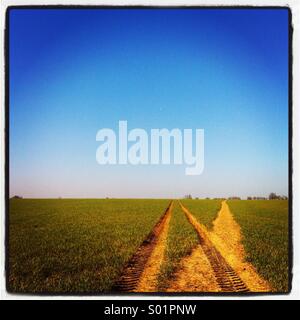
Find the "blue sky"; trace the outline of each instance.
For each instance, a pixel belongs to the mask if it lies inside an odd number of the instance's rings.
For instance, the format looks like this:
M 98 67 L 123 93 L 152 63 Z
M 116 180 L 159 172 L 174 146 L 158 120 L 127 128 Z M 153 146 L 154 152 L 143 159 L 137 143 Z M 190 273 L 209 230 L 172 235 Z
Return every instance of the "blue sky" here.
M 181 10 L 177 9 L 149 10 L 10 10 L 10 193 L 32 197 L 180 197 L 188 193 L 201 197 L 267 195 L 271 192 L 287 195 L 288 190 L 288 10 L 263 10 Z M 99 144 L 95 138 L 98 130 L 105 127 L 117 129 L 119 120 L 127 120 L 129 129 L 138 128 L 178 128 L 205 129 L 205 166 L 202 176 L 185 176 L 184 166 L 175 165 L 137 166 L 102 166 L 97 163 L 95 155 Z

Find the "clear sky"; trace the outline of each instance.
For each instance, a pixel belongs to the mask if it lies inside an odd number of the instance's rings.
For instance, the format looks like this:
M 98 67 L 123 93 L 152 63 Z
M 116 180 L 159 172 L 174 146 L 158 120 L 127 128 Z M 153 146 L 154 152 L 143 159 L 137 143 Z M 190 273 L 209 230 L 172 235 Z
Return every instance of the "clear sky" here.
M 180 197 L 188 193 L 201 197 L 267 195 L 271 192 L 287 195 L 288 189 L 288 10 L 280 10 L 185 10 L 123 10 L 27 10 L 11 10 L 10 18 L 10 194 L 32 197 Z M 200 128 L 205 130 L 205 163 L 203 175 L 186 177 L 183 165 L 102 166 L 97 163 L 95 154 L 99 144 L 95 138 L 98 130 L 105 127 L 117 129 L 119 120 L 127 120 L 129 129 L 140 128 L 147 130 L 154 128 Z

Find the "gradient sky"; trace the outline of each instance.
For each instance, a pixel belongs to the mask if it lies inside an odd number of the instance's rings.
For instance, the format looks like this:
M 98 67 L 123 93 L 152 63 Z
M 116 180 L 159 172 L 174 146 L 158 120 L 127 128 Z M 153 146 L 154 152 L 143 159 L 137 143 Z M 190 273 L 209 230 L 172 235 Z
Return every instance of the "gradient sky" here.
M 250 195 L 266 196 L 271 192 L 287 195 L 288 191 L 288 10 L 263 10 L 181 10 L 177 9 L 149 10 L 54 10 L 14 10 L 10 14 L 10 194 L 32 197 L 180 197 L 188 193 L 201 197 L 211 197 L 237 195 L 243 197 Z M 186 176 L 182 165 L 99 166 L 95 156 L 99 143 L 95 138 L 98 130 L 105 127 L 117 129 L 119 120 L 127 120 L 129 130 L 138 127 L 147 130 L 154 128 L 201 128 L 205 130 L 205 166 L 201 176 Z

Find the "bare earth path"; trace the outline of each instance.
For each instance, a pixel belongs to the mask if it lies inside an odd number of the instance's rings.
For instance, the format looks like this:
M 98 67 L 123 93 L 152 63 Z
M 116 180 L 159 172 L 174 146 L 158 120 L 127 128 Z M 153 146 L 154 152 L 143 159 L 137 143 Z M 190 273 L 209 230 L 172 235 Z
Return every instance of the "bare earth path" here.
M 245 251 L 241 242 L 242 238 L 240 227 L 234 219 L 225 200 L 223 201 L 221 209 L 218 214 L 217 218 L 213 221 L 213 227 L 211 231 L 207 230 L 205 226 L 198 222 L 196 218 L 180 203 L 181 208 L 188 220 L 195 229 L 199 238 L 199 245 L 193 250 L 191 254 L 181 260 L 181 268 L 175 272 L 166 291 L 171 292 L 264 292 L 272 291 L 269 284 L 259 276 L 255 269 L 250 263 L 245 261 Z M 157 292 L 158 285 L 157 279 L 164 256 L 165 252 L 170 220 L 172 212 L 173 202 L 171 202 L 160 220 L 124 268 L 123 272 L 115 285 L 114 290 L 118 291 L 133 292 Z
M 170 282 L 169 287 L 165 290 L 168 292 L 217 292 L 221 290 L 216 280 L 214 272 L 200 244 L 193 250 L 192 254 L 182 259 L 181 264 L 181 268 L 174 275 L 174 280 Z
M 144 241 L 126 265 L 123 270 L 120 277 L 116 282 L 112 291 L 135 292 L 147 292 L 156 291 L 157 284 L 156 281 L 157 276 L 160 269 L 160 265 L 163 259 L 169 223 L 172 212 L 173 201 L 171 202 L 160 220 L 155 226 L 149 236 Z
M 249 291 L 246 285 L 227 262 L 226 260 L 212 243 L 209 237 L 205 227 L 201 225 L 193 215 L 180 203 L 181 208 L 185 214 L 188 220 L 192 225 L 195 229 L 198 235 L 200 244 L 204 254 L 209 262 L 211 268 L 209 273 L 214 275 L 218 288 L 217 290 L 211 290 L 211 287 L 207 292 L 215 291 L 228 292 L 245 292 Z
M 223 201 L 221 209 L 217 217 L 213 223 L 213 228 L 211 232 L 208 232 L 208 235 L 213 244 L 225 258 L 228 263 L 235 271 L 251 291 L 256 292 L 267 292 L 271 290 L 270 286 L 265 280 L 260 277 L 251 263 L 245 261 L 245 251 L 241 241 L 242 237 L 241 230 L 239 224 L 235 221 L 226 201 Z
M 267 282 L 260 277 L 253 266 L 249 263 L 245 261 L 245 254 L 243 246 L 241 242 L 242 237 L 240 228 L 234 219 L 225 200 L 223 201 L 222 206 L 214 222 L 212 231 L 208 231 L 205 226 L 198 222 L 196 218 L 181 204 L 181 208 L 189 221 L 198 233 L 200 245 L 196 247 L 192 254 L 182 260 L 182 268 L 176 273 L 173 281 L 167 291 L 196 292 L 245 292 L 249 291 L 256 292 L 266 292 L 271 290 Z
M 157 292 L 158 283 L 157 282 L 157 277 L 159 273 L 161 265 L 163 261 L 166 246 L 166 242 L 168 233 L 170 218 L 171 218 L 172 204 L 166 215 L 163 226 L 157 238 L 155 246 L 152 253 L 149 258 L 147 262 L 144 270 L 141 276 L 137 287 L 136 292 Z

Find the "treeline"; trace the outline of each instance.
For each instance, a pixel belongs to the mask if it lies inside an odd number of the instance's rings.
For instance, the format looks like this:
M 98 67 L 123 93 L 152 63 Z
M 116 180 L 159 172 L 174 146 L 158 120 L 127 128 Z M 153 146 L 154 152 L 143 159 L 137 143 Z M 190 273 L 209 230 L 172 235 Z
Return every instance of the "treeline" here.
M 268 198 L 266 197 L 247 197 L 247 200 L 268 200 L 266 199 L 273 200 L 288 200 L 288 197 L 286 196 L 278 195 L 275 193 L 270 193 L 269 197 Z
M 268 197 L 254 196 L 249 196 L 248 195 L 247 200 L 288 200 L 288 198 L 287 196 L 277 195 L 278 194 L 271 192 Z M 204 199 L 208 200 L 212 199 L 213 200 L 241 200 L 241 197 L 235 196 L 231 196 L 227 198 L 223 197 L 219 197 L 211 198 L 207 197 Z M 192 195 L 190 194 L 184 196 L 185 199 L 193 199 Z M 200 198 L 199 197 L 195 197 L 196 200 Z

